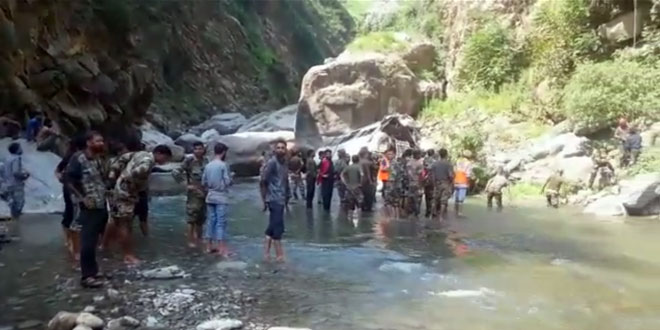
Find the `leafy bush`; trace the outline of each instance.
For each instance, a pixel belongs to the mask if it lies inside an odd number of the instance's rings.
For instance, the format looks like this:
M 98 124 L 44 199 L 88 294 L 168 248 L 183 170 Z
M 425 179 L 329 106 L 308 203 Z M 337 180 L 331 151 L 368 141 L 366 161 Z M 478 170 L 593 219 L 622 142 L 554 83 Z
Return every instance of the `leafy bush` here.
M 635 175 L 644 173 L 657 172 L 660 168 L 660 147 L 651 147 L 653 148 L 644 149 L 641 154 L 636 164 L 630 167 L 627 171 L 627 175 Z
M 489 113 L 503 113 L 514 114 L 519 112 L 522 105 L 528 101 L 529 96 L 529 92 L 514 84 L 506 84 L 501 87 L 499 92 L 489 90 L 479 89 L 455 94 L 445 100 L 431 100 L 422 110 L 422 117 L 428 117 L 454 116 L 471 109 L 478 109 L 481 111 Z
M 468 38 L 464 47 L 462 60 L 459 68 L 458 77 L 458 84 L 462 89 L 479 88 L 492 89 L 497 90 L 502 84 L 515 80 L 521 66 L 519 53 L 516 49 L 514 40 L 511 37 L 508 30 L 498 23 L 491 21 L 475 32 Z
M 535 70 L 536 82 L 548 78 L 564 79 L 573 69 L 575 63 L 579 56 L 598 46 L 598 40 L 588 29 L 588 0 L 541 0 L 534 7 L 532 28 L 527 38 L 526 46 L 528 55 Z
M 563 96 L 563 110 L 568 118 L 590 125 L 612 121 L 621 116 L 632 118 L 644 115 L 656 117 L 660 114 L 660 91 L 657 87 L 660 82 L 660 68 L 629 61 L 608 61 L 599 63 L 591 63 L 578 66 L 575 72 L 564 89 Z
M 396 38 L 396 35 L 392 32 L 372 32 L 365 35 L 358 37 L 346 47 L 349 51 L 358 52 L 379 52 L 383 53 L 400 52 L 405 51 L 408 47 L 407 43 Z
M 513 198 L 524 198 L 537 197 L 541 195 L 541 191 L 542 185 L 531 183 L 524 182 L 520 182 L 510 186 L 508 194 Z

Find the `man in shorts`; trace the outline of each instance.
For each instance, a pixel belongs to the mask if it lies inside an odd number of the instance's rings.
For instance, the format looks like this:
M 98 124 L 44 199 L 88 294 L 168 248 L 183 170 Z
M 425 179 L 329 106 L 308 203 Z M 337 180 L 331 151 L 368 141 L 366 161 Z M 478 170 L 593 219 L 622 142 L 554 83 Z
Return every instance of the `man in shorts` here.
M 360 163 L 361 159 L 358 155 L 352 155 L 352 164 L 344 168 L 340 175 L 340 179 L 346 188 L 345 202 L 344 204 L 349 215 L 349 218 L 352 218 L 354 211 L 357 207 L 361 207 L 363 199 L 362 186 L 362 167 Z
M 270 254 L 271 246 L 275 246 L 276 260 L 279 262 L 284 262 L 285 258 L 281 241 L 284 231 L 284 211 L 290 199 L 290 190 L 288 176 L 288 167 L 286 162 L 287 146 L 285 140 L 278 140 L 275 144 L 275 150 L 274 154 L 267 162 L 261 180 L 261 192 L 264 209 L 268 209 L 269 213 L 269 221 L 268 226 L 265 232 L 264 255 L 265 260 L 270 260 Z
M 202 185 L 202 178 L 204 169 L 209 162 L 205 156 L 206 151 L 203 143 L 196 141 L 193 145 L 193 154 L 186 157 L 178 169 L 173 172 L 174 178 L 179 182 L 185 182 L 187 185 L 187 192 L 186 209 L 188 229 L 188 245 L 192 248 L 196 247 L 201 238 L 202 230 L 206 217 L 206 206 L 205 199 L 206 193 Z
M 444 148 L 439 151 L 440 158 L 433 163 L 430 172 L 430 179 L 432 180 L 434 188 L 433 190 L 434 194 L 433 199 L 433 209 L 432 216 L 440 220 L 447 215 L 448 201 L 451 197 L 453 188 L 454 176 L 453 165 L 448 160 L 448 151 Z
M 128 264 L 135 264 L 139 262 L 134 253 L 131 235 L 131 226 L 135 213 L 135 207 L 139 200 L 140 193 L 146 192 L 150 173 L 155 164 L 164 164 L 168 162 L 172 155 L 169 147 L 162 145 L 157 146 L 152 152 L 143 151 L 141 143 L 137 137 L 133 136 L 128 138 L 125 144 L 129 152 L 122 155 L 112 165 L 109 176 L 111 180 L 117 179 L 112 192 L 112 200 L 110 204 L 110 216 L 111 226 L 117 229 L 119 242 L 122 247 L 124 256 L 124 262 Z
M 545 192 L 547 202 L 547 206 L 550 207 L 558 208 L 559 204 L 559 195 L 561 187 L 564 182 L 563 174 L 563 170 L 558 170 L 555 174 L 551 175 L 542 187 L 541 192 Z

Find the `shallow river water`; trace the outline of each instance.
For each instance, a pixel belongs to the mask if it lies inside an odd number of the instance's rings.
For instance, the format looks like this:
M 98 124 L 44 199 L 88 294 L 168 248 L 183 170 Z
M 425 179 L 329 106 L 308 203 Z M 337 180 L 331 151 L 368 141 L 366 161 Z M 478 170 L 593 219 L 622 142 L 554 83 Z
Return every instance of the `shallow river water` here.
M 650 219 L 624 221 L 601 221 L 579 214 L 576 210 L 510 205 L 502 213 L 488 212 L 479 197 L 469 201 L 464 219 L 453 219 L 443 226 L 410 220 L 391 220 L 380 214 L 364 215 L 352 222 L 337 210 L 328 215 L 319 210 L 307 211 L 302 204 L 293 205 L 287 218 L 286 247 L 288 262 L 279 266 L 263 264 L 261 246 L 266 215 L 262 213 L 255 182 L 244 182 L 234 187 L 230 212 L 230 246 L 236 254 L 234 259 L 247 262 L 248 268 L 234 277 L 244 277 L 246 273 L 263 274 L 241 280 L 241 289 L 259 299 L 251 312 L 269 324 L 307 327 L 317 329 L 660 329 L 660 223 Z M 44 321 L 60 310 L 79 310 L 88 305 L 93 294 L 76 288 L 77 273 L 64 256 L 58 216 L 27 216 L 20 226 L 20 241 L 5 245 L 0 254 L 0 327 L 34 319 Z M 148 262 L 141 267 L 175 264 L 194 275 L 186 282 L 200 291 L 233 282 L 212 267 L 218 260 L 185 247 L 182 197 L 164 197 L 151 200 L 152 237 L 143 240 L 137 233 L 139 256 Z

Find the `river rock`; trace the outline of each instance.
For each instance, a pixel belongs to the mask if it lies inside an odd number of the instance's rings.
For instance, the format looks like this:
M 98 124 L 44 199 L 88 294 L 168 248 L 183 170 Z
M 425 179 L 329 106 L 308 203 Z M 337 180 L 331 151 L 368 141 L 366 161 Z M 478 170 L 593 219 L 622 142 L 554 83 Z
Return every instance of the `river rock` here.
M 175 140 L 175 144 L 184 148 L 185 153 L 189 153 L 188 154 L 193 152 L 193 144 L 197 142 L 202 142 L 202 140 L 199 136 L 189 133 L 187 133 L 180 136 Z
M 47 330 L 69 330 L 73 328 L 76 324 L 78 316 L 78 313 L 72 313 L 63 311 L 58 313 L 49 321 L 48 325 Z
M 215 140 L 208 143 L 207 148 L 208 157 L 213 157 L 213 149 L 216 143 L 221 142 L 229 147 L 227 157 L 227 161 L 230 165 L 232 170 L 239 176 L 249 176 L 258 175 L 260 166 L 259 161 L 263 152 L 270 153 L 274 142 L 280 139 L 287 141 L 289 149 L 300 147 L 295 144 L 294 132 L 288 131 L 278 131 L 276 132 L 246 132 L 220 136 Z
M 73 330 L 96 330 L 92 328 L 84 325 L 77 325 L 77 327 L 76 325 L 74 329 L 73 327 Z
M 195 330 L 226 330 L 239 329 L 243 327 L 242 321 L 233 319 L 215 319 L 213 320 L 205 321 L 197 326 Z
M 221 134 L 220 134 L 214 129 L 210 129 L 208 130 L 203 132 L 200 137 L 203 142 L 206 143 L 213 140 L 217 139 Z
M 626 215 L 626 210 L 618 196 L 610 195 L 598 199 L 590 203 L 583 209 L 583 213 L 588 214 L 592 214 L 598 216 L 621 216 Z
M 270 330 L 312 330 L 309 328 L 302 328 L 284 327 L 271 327 L 267 329 Z
M 123 317 L 115 319 L 109 321 L 107 326 L 107 330 L 127 330 L 139 327 L 141 323 L 137 320 L 129 316 L 123 316 Z
M 432 70 L 434 67 L 437 55 L 435 46 L 431 42 L 423 41 L 411 45 L 407 51 L 401 56 L 408 68 L 415 72 L 420 72 Z
M 599 26 L 597 30 L 601 37 L 613 43 L 619 43 L 633 38 L 633 37 L 641 35 L 645 22 L 648 18 L 648 8 L 645 6 L 642 10 L 634 11 L 630 11 L 616 16 L 615 18 L 608 22 Z
M 357 54 L 340 58 L 332 62 L 312 67 L 304 76 L 301 87 L 300 102 L 307 103 L 308 109 L 299 106 L 299 110 L 309 111 L 309 116 L 298 115 L 296 119 L 308 118 L 310 125 L 316 125 L 321 135 L 334 135 L 343 134 L 379 121 L 389 114 L 402 113 L 414 116 L 418 113 L 423 95 L 419 92 L 417 78 L 398 56 L 387 56 L 371 53 L 369 54 Z
M 171 266 L 153 269 L 142 272 L 142 276 L 146 278 L 153 279 L 172 279 L 184 277 L 187 274 L 177 266 Z
M 20 330 L 34 329 L 41 326 L 42 324 L 42 322 L 38 320 L 27 320 L 22 322 L 17 325 L 17 329 Z
M 183 147 L 176 145 L 174 141 L 170 137 L 163 133 L 157 130 L 154 126 L 147 122 L 140 127 L 141 132 L 142 136 L 142 142 L 145 146 L 148 151 L 153 150 L 156 146 L 160 145 L 164 145 L 168 146 L 171 150 L 173 155 L 172 161 L 182 161 L 185 154 L 185 151 Z
M 237 113 L 222 113 L 213 116 L 204 122 L 191 128 L 189 132 L 195 135 L 200 135 L 205 131 L 213 129 L 221 135 L 224 135 L 236 133 L 240 127 L 244 125 L 248 122 L 244 115 Z
M 293 104 L 284 107 L 276 111 L 260 113 L 248 119 L 238 130 L 239 133 L 246 132 L 266 132 L 289 131 L 293 132 L 295 127 L 296 116 L 298 109 L 298 104 Z
M 25 189 L 25 202 L 24 213 L 54 213 L 63 211 L 64 207 L 62 195 L 62 185 L 57 179 L 54 174 L 54 169 L 61 160 L 60 157 L 50 152 L 45 152 L 37 151 L 35 144 L 21 139 L 15 141 L 20 143 L 23 150 L 22 163 L 25 170 L 31 174 L 26 182 Z M 0 159 L 3 163 L 9 156 L 8 147 L 14 141 L 8 138 L 0 139 Z M 0 216 L 9 216 L 9 210 L 6 203 L 0 203 Z
M 619 196 L 622 203 L 630 215 L 647 215 L 655 211 L 660 203 L 660 172 L 656 172 L 654 173 L 640 174 L 629 180 L 624 180 L 619 183 L 621 190 Z
M 249 265 L 245 262 L 241 261 L 225 261 L 217 263 L 216 266 L 217 269 L 222 271 L 231 270 L 240 271 L 245 270 L 248 266 Z
M 102 328 L 105 324 L 103 320 L 100 318 L 90 313 L 83 312 L 83 313 L 78 314 L 78 316 L 76 320 L 76 324 L 88 327 L 94 329 Z

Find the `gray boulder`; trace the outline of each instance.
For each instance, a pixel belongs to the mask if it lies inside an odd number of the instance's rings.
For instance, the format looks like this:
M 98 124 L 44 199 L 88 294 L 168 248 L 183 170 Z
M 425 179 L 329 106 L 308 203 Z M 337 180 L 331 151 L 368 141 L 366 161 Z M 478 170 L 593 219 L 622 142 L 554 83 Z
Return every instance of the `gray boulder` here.
M 609 195 L 598 199 L 590 203 L 583 209 L 583 213 L 588 214 L 592 214 L 598 216 L 622 216 L 627 214 L 626 210 L 618 196 L 613 195 Z
M 224 135 L 236 133 L 239 129 L 239 128 L 247 123 L 247 119 L 241 113 L 222 113 L 213 116 L 204 122 L 196 126 L 192 127 L 189 131 L 189 133 L 200 136 L 205 131 L 213 129 L 217 131 L 219 135 Z
M 77 322 L 78 314 L 62 311 L 56 314 L 48 323 L 47 330 L 71 330 L 76 326 Z
M 185 155 L 185 151 L 183 147 L 176 145 L 174 141 L 167 135 L 157 130 L 154 126 L 147 122 L 140 127 L 142 135 L 142 142 L 145 146 L 148 151 L 153 150 L 156 146 L 160 145 L 164 145 L 168 146 L 171 150 L 173 155 L 172 161 L 181 161 Z
M 203 142 L 206 143 L 215 139 L 219 137 L 222 134 L 220 134 L 214 129 L 210 129 L 208 130 L 203 132 L 200 137 Z
M 294 131 L 298 106 L 297 104 L 292 104 L 273 112 L 266 112 L 258 114 L 250 118 L 238 129 L 238 133 L 251 132 L 261 132 Z
M 206 321 L 197 326 L 195 330 L 228 330 L 239 329 L 243 327 L 243 322 L 239 320 L 231 319 L 216 319 L 212 320 Z
M 23 151 L 23 167 L 30 175 L 25 186 L 25 202 L 24 213 L 54 213 L 63 211 L 64 207 L 62 195 L 62 186 L 55 176 L 54 171 L 56 167 L 61 160 L 59 156 L 50 152 L 45 152 L 37 151 L 36 145 L 21 139 L 14 141 L 8 138 L 0 139 L 0 159 L 3 163 L 9 156 L 8 147 L 12 142 L 17 142 L 21 144 Z M 0 203 L 0 215 L 5 216 L 9 216 L 9 210 L 6 203 Z
M 619 196 L 622 203 L 630 215 L 647 215 L 651 214 L 657 210 L 657 205 L 660 204 L 660 172 L 656 172 L 654 173 L 640 174 L 629 180 L 620 181 L 619 185 L 621 190 Z
M 175 144 L 184 148 L 185 153 L 192 153 L 193 151 L 193 144 L 197 142 L 202 142 L 202 139 L 198 136 L 191 133 L 187 133 L 180 136 L 175 140 Z
M 175 265 L 171 266 L 153 269 L 142 272 L 142 276 L 149 279 L 170 279 L 181 278 L 187 275 L 184 271 L 179 268 L 179 267 Z

